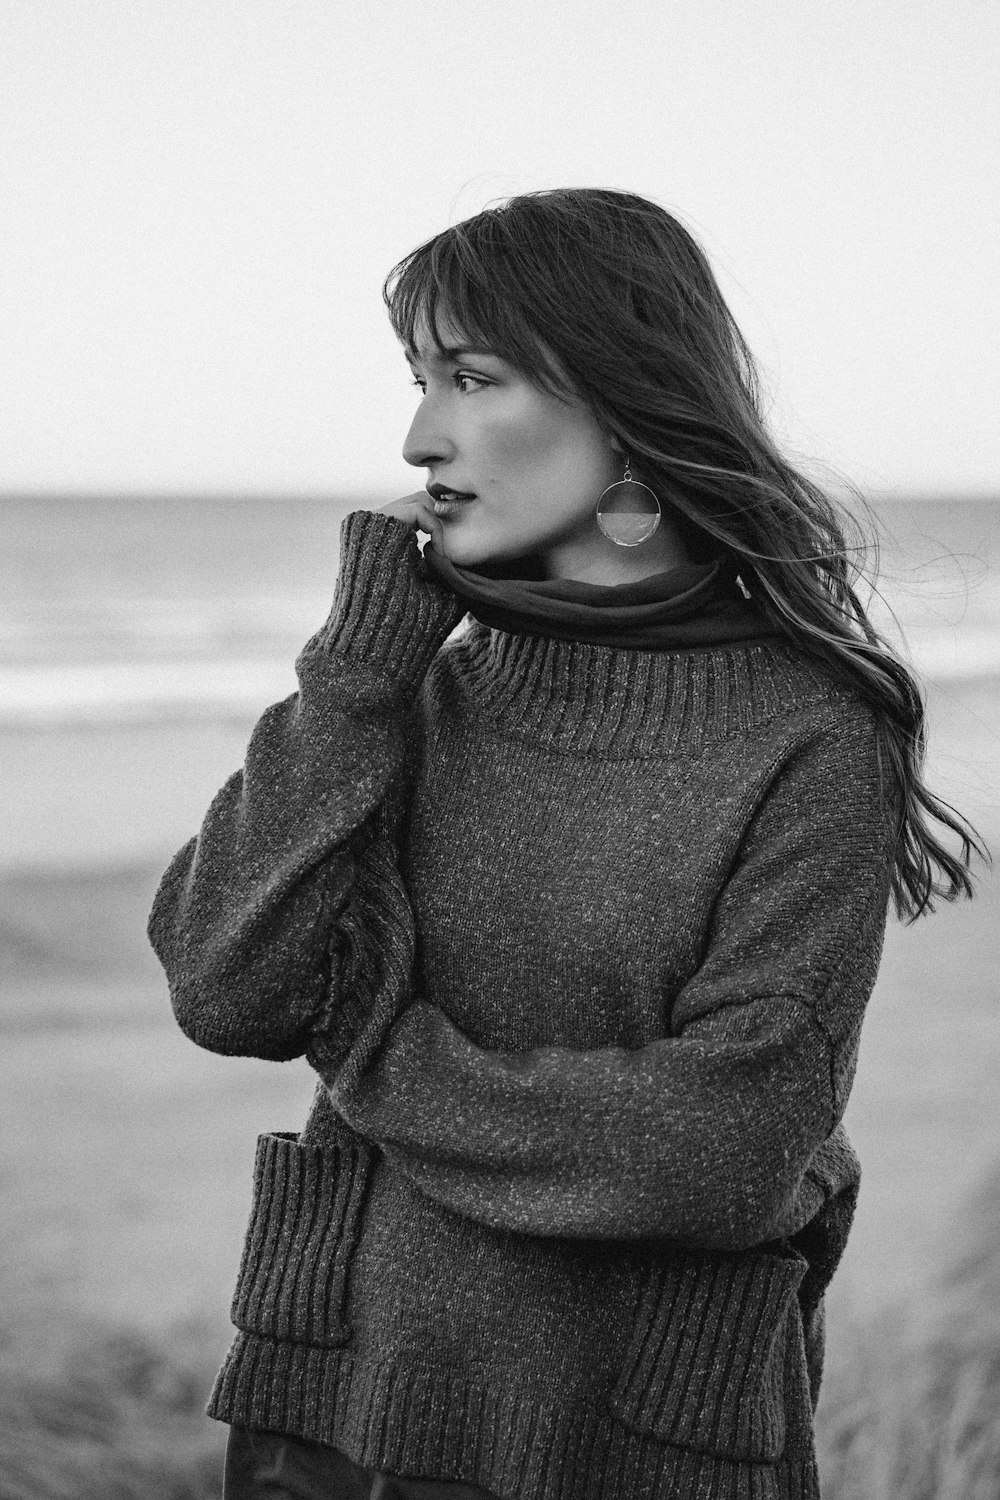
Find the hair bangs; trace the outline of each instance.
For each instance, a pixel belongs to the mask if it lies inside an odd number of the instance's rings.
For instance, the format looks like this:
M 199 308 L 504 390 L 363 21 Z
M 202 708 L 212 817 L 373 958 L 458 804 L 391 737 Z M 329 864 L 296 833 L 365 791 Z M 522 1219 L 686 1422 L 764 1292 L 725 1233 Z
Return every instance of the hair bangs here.
M 468 223 L 450 227 L 406 256 L 387 274 L 382 291 L 393 330 L 405 349 L 414 351 L 420 334 L 428 333 L 439 355 L 447 352 L 457 332 L 470 342 L 493 352 L 538 387 L 562 398 L 576 393 L 556 367 L 551 353 L 534 324 L 516 251 L 494 232 L 499 214 L 482 214 L 478 234 L 472 234 Z

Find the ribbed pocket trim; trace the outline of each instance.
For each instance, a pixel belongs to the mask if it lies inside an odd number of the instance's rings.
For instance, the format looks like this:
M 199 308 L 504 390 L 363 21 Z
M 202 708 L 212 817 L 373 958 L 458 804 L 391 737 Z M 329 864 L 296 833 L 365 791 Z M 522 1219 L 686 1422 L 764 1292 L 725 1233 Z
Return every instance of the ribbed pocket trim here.
M 741 1461 L 772 1463 L 782 1457 L 786 1435 L 784 1399 L 788 1318 L 796 1313 L 795 1293 L 807 1267 L 807 1260 L 789 1245 L 786 1253 L 761 1253 L 739 1257 L 693 1254 L 669 1259 L 652 1267 L 643 1287 L 629 1345 L 609 1403 L 612 1413 L 625 1424 L 667 1442 Z
M 366 1142 L 338 1139 L 321 1148 L 301 1144 L 293 1133 L 268 1133 L 258 1137 L 254 1177 L 253 1202 L 230 1316 L 237 1328 L 278 1339 L 324 1346 L 341 1345 L 352 1337 L 346 1307 L 348 1277 L 372 1162 L 372 1151 Z

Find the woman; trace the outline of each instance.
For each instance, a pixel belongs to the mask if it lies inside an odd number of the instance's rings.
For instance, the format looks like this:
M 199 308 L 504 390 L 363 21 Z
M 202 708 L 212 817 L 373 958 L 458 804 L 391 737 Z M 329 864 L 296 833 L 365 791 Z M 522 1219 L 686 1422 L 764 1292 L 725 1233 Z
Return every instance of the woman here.
M 196 1043 L 223 1053 L 309 1060 L 318 1077 L 313 1107 L 302 1132 L 260 1137 L 253 1208 L 232 1312 L 238 1333 L 214 1388 L 209 1413 L 231 1424 L 226 1496 L 499 1496 L 509 1500 L 768 1500 L 818 1495 L 812 1425 L 823 1360 L 823 1295 L 844 1248 L 858 1188 L 859 1164 L 841 1125 L 891 899 L 905 916 L 971 891 L 972 830 L 922 784 L 923 709 L 917 686 L 867 620 L 835 506 L 778 453 L 760 417 L 753 363 L 700 248 L 670 213 L 631 193 L 571 190 L 525 195 L 444 231 L 397 265 L 385 284 L 389 312 L 422 394 L 403 455 L 428 475 L 427 491 L 345 518 L 332 614 L 298 658 L 299 693 L 265 711 L 235 772 L 165 873 L 149 923 L 180 1025 Z

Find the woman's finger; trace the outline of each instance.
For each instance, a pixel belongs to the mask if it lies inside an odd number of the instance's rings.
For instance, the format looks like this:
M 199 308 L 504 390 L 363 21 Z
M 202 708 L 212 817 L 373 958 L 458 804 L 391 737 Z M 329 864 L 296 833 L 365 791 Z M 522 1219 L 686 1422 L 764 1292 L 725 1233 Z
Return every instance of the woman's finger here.
M 432 501 L 425 491 L 419 491 L 390 502 L 379 508 L 380 513 L 388 514 L 412 526 L 415 530 L 428 535 L 437 551 L 442 551 L 443 528 L 440 519 L 435 516 Z
M 412 521 L 418 506 L 431 506 L 430 497 L 422 490 L 396 499 L 379 508 L 380 513 L 389 514 L 408 521 Z

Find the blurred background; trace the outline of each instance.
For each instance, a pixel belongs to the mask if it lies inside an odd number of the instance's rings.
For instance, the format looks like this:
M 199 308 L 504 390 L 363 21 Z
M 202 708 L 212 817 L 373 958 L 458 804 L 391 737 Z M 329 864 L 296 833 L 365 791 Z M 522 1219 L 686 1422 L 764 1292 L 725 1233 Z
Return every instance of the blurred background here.
M 518 190 L 597 184 L 644 192 L 677 212 L 704 243 L 766 377 L 772 427 L 789 453 L 836 490 L 853 481 L 873 506 L 881 543 L 880 621 L 908 653 L 928 691 L 931 783 L 1000 845 L 1000 314 L 996 292 L 1000 12 L 983 0 L 870 0 L 810 8 L 784 0 L 469 5 L 453 0 L 359 6 L 212 0 L 0 0 L 0 390 L 0 1181 L 0 1497 L 217 1495 L 224 1430 L 200 1414 L 226 1344 L 258 1131 L 299 1127 L 313 1089 L 308 1066 L 214 1058 L 177 1031 L 144 925 L 159 875 L 242 755 L 260 710 L 294 688 L 293 657 L 330 608 L 341 517 L 420 487 L 399 454 L 416 396 L 380 303 L 381 280 L 396 259 L 440 228 Z M 818 1422 L 826 1498 L 993 1497 L 1000 1491 L 1000 1057 L 997 880 L 980 865 L 978 899 L 889 932 L 847 1119 L 865 1172 L 854 1235 L 829 1299 L 828 1368 Z

